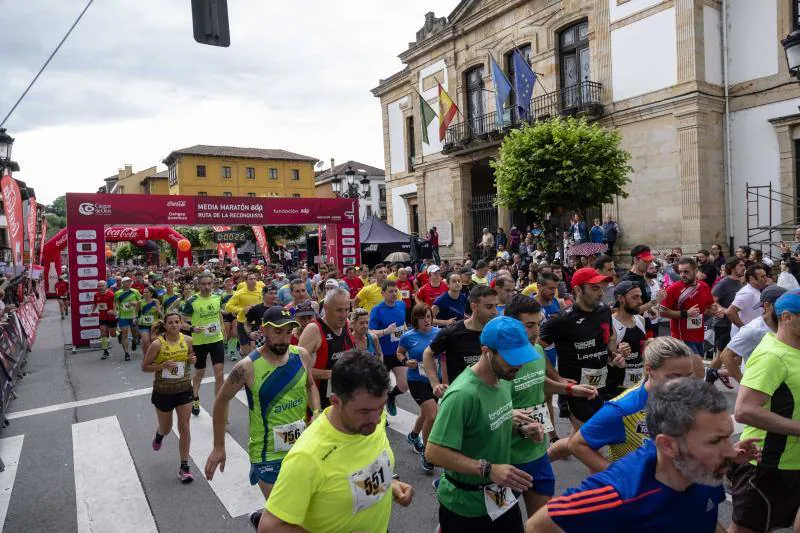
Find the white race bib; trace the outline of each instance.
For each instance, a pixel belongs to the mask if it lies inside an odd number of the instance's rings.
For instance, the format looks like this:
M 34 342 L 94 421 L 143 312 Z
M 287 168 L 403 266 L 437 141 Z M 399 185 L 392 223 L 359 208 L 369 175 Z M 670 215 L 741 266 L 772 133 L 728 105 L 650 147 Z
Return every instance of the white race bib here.
M 501 487 L 495 484 L 484 486 L 484 500 L 487 512 L 491 520 L 494 521 L 514 506 L 517 502 L 517 498 L 509 487 Z
M 544 433 L 548 433 L 554 430 L 554 427 L 551 421 L 548 409 L 546 404 L 543 403 L 527 409 L 530 416 L 542 426 Z
M 640 367 L 641 368 L 630 368 L 626 369 L 625 374 L 623 385 L 624 388 L 632 388 L 638 386 L 641 382 L 644 376 L 644 368 Z
M 124 302 L 122 308 L 126 311 L 130 311 L 134 310 L 136 306 L 135 302 Z
M 599 369 L 581 368 L 581 377 L 580 384 L 585 385 L 590 385 L 598 388 L 602 388 L 606 386 L 608 370 L 607 366 Z
M 154 319 L 155 317 L 151 315 L 143 315 L 139 317 L 139 324 L 145 326 L 150 326 L 154 323 Z
M 687 317 L 687 329 L 703 329 L 703 319 L 702 314 L 694 317 Z
M 355 514 L 379 502 L 390 490 L 393 477 L 388 452 L 383 451 L 374 462 L 362 469 L 350 474 L 349 479 L 353 502 L 352 513 Z
M 216 323 L 209 324 L 203 327 L 205 333 L 209 335 L 215 334 L 216 333 L 220 330 L 220 326 L 218 322 L 214 322 Z
M 301 419 L 294 422 L 276 427 L 273 430 L 274 444 L 274 451 L 279 452 L 288 451 L 297 440 L 306 427 L 305 421 Z
M 106 311 L 108 307 L 106 303 L 98 303 L 97 305 L 97 309 L 100 311 Z
M 397 326 L 397 329 L 392 333 L 391 334 L 391 338 L 392 342 L 399 342 L 400 338 L 403 334 L 405 331 L 405 325 L 401 325 L 403 326 Z
M 400 292 L 402 300 L 403 299 L 409 299 L 410 297 L 410 291 L 408 290 L 401 290 Z
M 162 369 L 162 377 L 165 379 L 180 379 L 184 378 L 185 366 L 185 362 L 175 362 L 176 367 L 172 368 L 166 368 Z
M 424 366 L 423 361 L 417 361 L 417 370 L 420 376 L 423 376 L 427 378 L 427 373 Z

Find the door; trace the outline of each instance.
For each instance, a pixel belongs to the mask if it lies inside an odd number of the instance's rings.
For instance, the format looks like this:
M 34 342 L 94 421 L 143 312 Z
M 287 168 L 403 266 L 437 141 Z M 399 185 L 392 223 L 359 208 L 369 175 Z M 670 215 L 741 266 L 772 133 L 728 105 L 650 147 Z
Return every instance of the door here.
M 588 81 L 590 74 L 590 53 L 588 35 L 588 21 L 584 21 L 562 30 L 559 40 L 559 60 L 561 67 L 561 77 L 562 101 L 563 109 L 568 110 L 579 107 L 581 103 L 588 95 L 583 94 L 583 91 L 589 89 L 581 82 Z
M 484 118 L 486 106 L 485 101 L 483 74 L 484 70 L 483 65 L 470 70 L 465 74 L 467 103 L 467 116 L 473 135 L 479 135 L 485 132 Z

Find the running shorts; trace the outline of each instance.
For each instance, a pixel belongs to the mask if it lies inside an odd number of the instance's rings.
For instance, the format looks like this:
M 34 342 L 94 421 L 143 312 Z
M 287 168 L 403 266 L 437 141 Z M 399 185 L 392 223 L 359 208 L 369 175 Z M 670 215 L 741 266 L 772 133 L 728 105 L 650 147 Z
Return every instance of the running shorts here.
M 566 401 L 570 412 L 578 421 L 586 423 L 604 404 L 603 395 L 603 391 L 601 388 L 597 397 L 592 400 L 582 398 L 570 397 L 559 395 L 559 399 L 564 398 Z
M 396 354 L 388 355 L 384 354 L 383 359 L 384 364 L 389 371 L 396 367 L 404 367 L 405 365 L 398 359 Z
M 135 326 L 135 319 L 120 318 L 118 321 L 118 324 L 120 328 L 129 327 L 134 328 Z
M 800 471 L 782 470 L 755 466 L 748 464 L 734 466 L 730 475 L 732 486 L 732 498 L 733 506 L 732 521 L 736 524 L 754 531 L 765 531 L 777 528 L 791 528 L 800 504 Z M 769 524 L 766 523 L 769 515 Z
M 409 380 L 408 383 L 409 391 L 412 397 L 420 407 L 425 401 L 432 400 L 437 401 L 436 397 L 433 393 L 430 383 L 426 382 Z
M 99 323 L 102 326 L 104 326 L 108 328 L 115 329 L 117 326 L 117 322 L 119 322 L 115 319 L 111 320 L 100 320 Z
M 224 322 L 226 323 L 230 323 L 234 321 L 236 317 L 232 314 L 228 313 L 222 313 L 222 317 Z
M 533 479 L 533 485 L 532 490 L 539 494 L 552 497 L 555 492 L 555 476 L 548 456 L 545 453 L 543 456 L 527 463 L 514 465 L 515 467 L 528 473 Z
M 252 342 L 248 334 L 245 329 L 244 323 L 236 321 L 238 339 L 240 346 L 247 346 Z
M 224 341 L 218 341 L 213 343 L 198 345 L 193 345 L 193 350 L 197 360 L 195 364 L 195 369 L 206 369 L 207 358 L 210 354 L 212 365 L 220 364 L 224 363 Z
M 731 324 L 725 325 L 714 325 L 715 345 L 717 351 L 721 352 L 727 346 L 731 339 Z
M 191 387 L 183 392 L 171 394 L 164 394 L 153 391 L 151 395 L 151 402 L 159 411 L 166 412 L 170 412 L 180 406 L 193 402 L 193 390 Z
M 269 461 L 251 464 L 251 468 L 249 477 L 251 485 L 256 485 L 259 480 L 270 485 L 274 485 L 279 474 L 282 462 L 281 460 L 276 460 L 274 461 Z

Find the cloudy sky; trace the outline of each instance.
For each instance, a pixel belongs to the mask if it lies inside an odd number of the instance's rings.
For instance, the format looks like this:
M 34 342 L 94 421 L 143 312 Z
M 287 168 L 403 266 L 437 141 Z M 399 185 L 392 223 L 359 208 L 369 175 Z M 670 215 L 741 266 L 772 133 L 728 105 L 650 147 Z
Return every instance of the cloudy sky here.
M 226 145 L 285 149 L 327 161 L 352 159 L 383 168 L 383 142 L 379 101 L 369 92 L 378 82 L 404 67 L 397 57 L 415 37 L 427 10 L 446 17 L 459 0 L 413 0 L 393 1 L 353 0 L 229 0 L 232 46 L 223 48 L 199 45 L 193 41 L 189 2 L 185 0 L 96 0 L 61 50 L 5 126 L 15 139 L 14 158 L 22 167 L 15 176 L 35 188 L 40 204 L 68 191 L 93 191 L 125 164 L 132 164 L 137 171 L 160 163 L 172 150 L 198 144 Z M 0 121 L 85 5 L 87 0 L 2 1 L 3 82 L 0 86 Z

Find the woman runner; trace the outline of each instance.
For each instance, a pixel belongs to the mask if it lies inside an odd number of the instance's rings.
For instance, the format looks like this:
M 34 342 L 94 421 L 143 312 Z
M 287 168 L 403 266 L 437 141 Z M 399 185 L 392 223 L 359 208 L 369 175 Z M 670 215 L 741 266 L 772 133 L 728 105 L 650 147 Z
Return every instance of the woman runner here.
M 158 428 L 152 443 L 155 452 L 161 449 L 163 438 L 172 430 L 172 411 L 176 410 L 178 421 L 180 466 L 178 476 L 184 484 L 194 481 L 188 464 L 190 445 L 190 418 L 193 396 L 190 365 L 196 363 L 196 358 L 193 354 L 191 338 L 180 333 L 181 317 L 177 312 L 166 313 L 164 321 L 158 321 L 152 327 L 153 340 L 143 360 L 142 371 L 155 373 L 153 389 L 151 400 L 155 407 L 158 420 Z
M 228 302 L 233 295 L 234 281 L 230 278 L 225 278 L 223 285 L 223 292 L 221 295 L 220 308 L 222 309 L 223 327 L 223 334 L 226 350 L 231 360 L 238 360 L 238 340 L 236 332 L 235 319 L 235 315 L 224 310 Z
M 374 334 L 368 332 L 369 314 L 364 308 L 357 308 L 350 313 L 350 326 L 352 335 L 355 343 L 355 347 L 366 351 L 371 354 L 376 355 L 382 359 L 383 357 L 378 339 Z
M 154 290 L 151 286 L 146 286 L 143 291 L 144 300 L 139 310 L 138 325 L 140 331 L 143 353 L 147 353 L 152 339 L 151 332 L 151 328 L 161 315 L 161 306 L 159 301 L 154 298 Z

